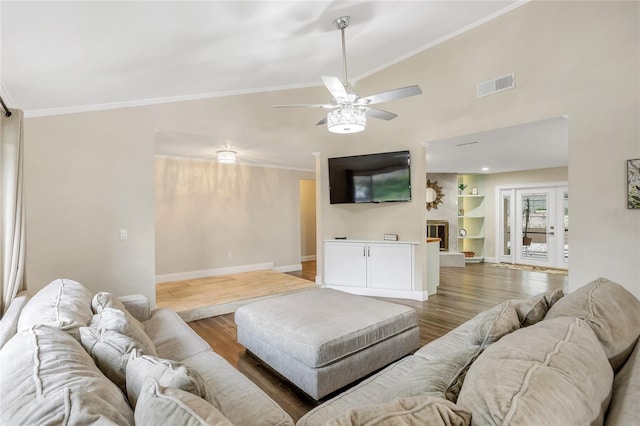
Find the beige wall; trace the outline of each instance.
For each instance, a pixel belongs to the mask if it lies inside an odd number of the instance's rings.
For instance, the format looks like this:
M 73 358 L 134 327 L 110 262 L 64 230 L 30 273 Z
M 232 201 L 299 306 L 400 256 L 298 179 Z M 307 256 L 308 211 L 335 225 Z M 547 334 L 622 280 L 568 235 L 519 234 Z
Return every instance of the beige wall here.
M 130 115 L 126 109 L 100 112 L 27 119 L 25 126 L 26 269 L 26 288 L 33 293 L 54 279 L 64 277 L 79 281 L 94 292 L 106 290 L 119 295 L 141 293 L 155 301 L 154 276 L 153 166 L 154 134 L 145 114 Z M 120 228 L 128 230 L 128 239 L 122 242 L 119 237 Z
M 485 179 L 486 194 L 485 197 L 485 210 L 486 214 L 485 223 L 485 256 L 496 260 L 496 246 L 495 235 L 498 218 L 498 213 L 496 210 L 496 192 L 498 187 L 503 187 L 508 186 L 515 187 L 524 186 L 558 184 L 568 182 L 568 167 L 561 167 L 559 168 L 554 168 L 524 171 L 520 172 L 488 174 Z M 573 226 L 574 214 L 578 216 L 580 212 L 574 212 L 570 209 L 570 222 Z M 569 235 L 570 241 L 569 243 L 572 249 L 572 239 L 573 230 L 571 230 Z M 569 193 L 569 202 L 571 205 L 571 187 Z M 570 265 L 570 269 L 573 270 L 573 265 Z
M 174 103 L 153 106 L 25 120 L 25 174 L 27 209 L 27 283 L 31 291 L 63 275 L 85 281 L 92 289 L 111 290 L 117 293 L 139 292 L 154 297 L 154 192 L 153 158 L 154 130 L 159 129 L 255 143 L 296 153 L 317 152 L 318 241 L 340 235 L 381 238 L 384 233 L 398 233 L 403 240 L 423 240 L 426 215 L 424 195 L 427 168 L 421 143 L 569 114 L 569 181 L 572 213 L 570 290 L 600 275 L 620 282 L 640 298 L 640 210 L 626 210 L 625 196 L 626 160 L 640 157 L 640 2 L 531 2 L 507 14 L 360 81 L 354 87 L 362 96 L 411 84 L 420 84 L 425 94 L 380 106 L 400 115 L 390 122 L 371 119 L 366 131 L 355 135 L 335 135 L 313 125 L 322 116 L 312 109 L 280 111 L 270 105 L 326 99 L 326 90 L 320 87 Z M 409 148 L 412 159 L 413 202 L 382 205 L 331 206 L 328 202 L 327 157 L 389 151 Z M 476 83 L 515 71 L 517 89 L 476 99 Z M 426 276 L 424 246 L 419 248 L 419 273 Z M 118 229 L 127 227 L 130 240 L 119 242 Z M 319 274 L 323 262 L 318 258 Z
M 156 275 L 162 275 L 234 267 L 272 262 L 275 268 L 299 265 L 301 253 L 300 242 L 300 181 L 314 176 L 313 172 L 305 172 L 274 168 L 219 164 L 214 161 L 193 160 L 157 157 L 155 161 L 155 237 Z
M 316 184 L 315 180 L 310 180 L 306 179 L 300 181 L 300 236 L 301 256 L 304 258 L 316 255 Z

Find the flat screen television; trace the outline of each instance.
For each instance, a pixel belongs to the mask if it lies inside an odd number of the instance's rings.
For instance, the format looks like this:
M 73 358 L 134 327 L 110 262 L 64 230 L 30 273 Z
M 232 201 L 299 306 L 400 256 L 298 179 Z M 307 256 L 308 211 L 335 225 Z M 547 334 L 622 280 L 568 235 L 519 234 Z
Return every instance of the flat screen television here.
M 333 158 L 328 159 L 330 194 L 330 204 L 361 203 L 406 202 L 411 201 L 410 164 L 410 156 L 409 151 L 392 152 Z

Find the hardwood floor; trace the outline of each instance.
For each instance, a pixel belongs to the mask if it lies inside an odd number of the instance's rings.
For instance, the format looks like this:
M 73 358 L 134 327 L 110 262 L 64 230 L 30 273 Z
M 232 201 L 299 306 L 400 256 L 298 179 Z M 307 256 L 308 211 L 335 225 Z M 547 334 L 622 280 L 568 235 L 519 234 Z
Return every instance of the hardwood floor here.
M 421 345 L 425 345 L 479 313 L 507 299 L 525 298 L 551 289 L 562 288 L 567 282 L 567 276 L 525 271 L 494 267 L 489 264 L 469 264 L 464 268 L 441 268 L 440 283 L 437 294 L 430 296 L 428 300 L 423 302 L 397 299 L 384 299 L 389 301 L 413 307 L 418 314 L 420 331 Z M 318 404 L 289 382 L 248 352 L 236 340 L 236 329 L 232 313 L 192 322 L 188 324 L 222 356 L 261 388 L 288 412 L 295 421 Z M 325 400 L 334 396 L 330 394 Z

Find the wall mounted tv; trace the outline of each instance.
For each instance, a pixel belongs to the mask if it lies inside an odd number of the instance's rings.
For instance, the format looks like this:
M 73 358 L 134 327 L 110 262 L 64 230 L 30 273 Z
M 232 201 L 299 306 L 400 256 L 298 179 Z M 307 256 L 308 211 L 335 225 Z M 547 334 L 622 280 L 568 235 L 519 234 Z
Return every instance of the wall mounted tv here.
M 392 152 L 333 158 L 328 159 L 330 194 L 330 204 L 361 203 L 406 202 L 411 201 L 410 166 L 410 156 L 409 151 Z

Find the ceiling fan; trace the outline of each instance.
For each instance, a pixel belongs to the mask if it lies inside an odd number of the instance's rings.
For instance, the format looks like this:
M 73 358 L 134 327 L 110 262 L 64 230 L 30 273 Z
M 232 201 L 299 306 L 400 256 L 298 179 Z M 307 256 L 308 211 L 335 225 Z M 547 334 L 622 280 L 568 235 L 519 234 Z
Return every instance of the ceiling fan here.
M 329 131 L 336 133 L 354 133 L 364 130 L 366 126 L 366 116 L 386 120 L 393 120 L 397 115 L 390 112 L 370 107 L 371 105 L 421 94 L 422 90 L 416 85 L 391 90 L 365 97 L 360 97 L 348 87 L 345 34 L 345 29 L 350 25 L 350 16 L 342 16 L 333 21 L 341 32 L 342 40 L 343 77 L 343 83 L 338 77 L 328 76 L 322 76 L 321 78 L 325 86 L 332 95 L 332 104 L 304 104 L 272 105 L 276 108 L 321 108 L 330 110 L 326 118 L 319 121 L 317 125 L 327 124 Z

